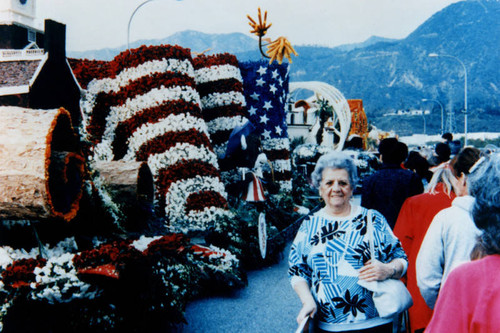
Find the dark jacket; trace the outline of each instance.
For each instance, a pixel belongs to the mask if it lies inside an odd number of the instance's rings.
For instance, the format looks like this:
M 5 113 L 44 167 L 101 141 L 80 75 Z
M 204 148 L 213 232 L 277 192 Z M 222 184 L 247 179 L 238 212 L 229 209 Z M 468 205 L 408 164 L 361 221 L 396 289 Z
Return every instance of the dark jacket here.
M 399 165 L 391 164 L 382 164 L 381 168 L 363 182 L 361 205 L 366 208 L 374 209 L 380 212 L 386 219 L 392 229 L 394 226 L 403 203 L 408 197 L 422 193 L 424 189 L 423 184 L 419 176 L 415 173 L 409 170 L 402 169 Z

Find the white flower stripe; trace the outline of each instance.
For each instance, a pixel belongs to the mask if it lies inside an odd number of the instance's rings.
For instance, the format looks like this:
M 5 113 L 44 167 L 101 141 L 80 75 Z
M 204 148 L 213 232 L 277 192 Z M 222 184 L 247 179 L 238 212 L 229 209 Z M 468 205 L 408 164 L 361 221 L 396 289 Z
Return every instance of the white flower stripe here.
M 170 59 L 154 60 L 145 62 L 135 67 L 126 68 L 113 78 L 94 79 L 88 84 L 87 89 L 88 93 L 95 94 L 102 92 L 106 93 L 117 92 L 123 87 L 128 85 L 130 80 L 134 81 L 142 77 L 158 73 L 168 72 L 169 71 L 184 74 L 194 78 L 195 72 L 192 63 L 187 59 L 182 60 L 173 58 L 168 58 Z
M 159 170 L 162 169 L 167 168 L 183 160 L 199 160 L 213 166 L 217 169 L 219 168 L 216 155 L 206 147 L 197 147 L 188 143 L 176 143 L 173 147 L 162 153 L 150 155 L 148 158 L 148 165 L 154 175 L 157 175 Z
M 211 135 L 212 134 L 218 131 L 227 130 L 232 130 L 235 128 L 244 124 L 248 121 L 247 119 L 239 115 L 238 116 L 230 117 L 219 117 L 207 122 L 208 131 Z
M 280 186 L 280 192 L 284 192 L 291 191 L 292 189 L 292 182 L 291 180 L 287 181 L 289 180 L 285 181 L 277 181 L 277 182 Z
M 176 225 L 182 232 L 186 233 L 189 231 L 201 231 L 206 230 L 209 225 L 214 223 L 218 220 L 226 216 L 229 217 L 231 212 L 223 208 L 217 207 L 206 207 L 201 211 L 191 211 L 186 214 L 184 219 Z
M 203 83 L 225 79 L 235 79 L 241 82 L 243 82 L 240 70 L 235 66 L 228 64 L 223 65 L 217 65 L 209 67 L 206 67 L 195 70 L 195 80 L 198 85 Z
M 127 153 L 124 158 L 126 160 L 135 160 L 136 153 L 143 144 L 151 140 L 168 132 L 177 132 L 186 131 L 193 129 L 208 136 L 207 126 L 203 119 L 187 114 L 180 114 L 176 115 L 172 114 L 156 123 L 147 123 L 142 125 L 132 134 L 128 140 L 128 148 Z
M 271 161 L 272 166 L 274 171 L 277 172 L 291 171 L 291 161 L 289 160 L 285 160 L 279 159 L 281 160 L 277 160 Z
M 221 106 L 225 106 L 233 104 L 238 104 L 242 106 L 246 106 L 246 102 L 243 94 L 240 92 L 231 91 L 231 92 L 218 93 L 218 92 L 210 94 L 201 98 L 201 104 L 203 109 L 209 109 Z
M 213 191 L 221 194 L 222 198 L 227 198 L 224 185 L 218 178 L 214 177 L 202 176 L 196 175 L 195 177 L 177 181 L 171 184 L 165 196 L 166 207 L 165 208 L 166 216 L 173 225 L 184 219 L 186 214 L 185 207 L 187 199 L 191 194 L 203 191 Z
M 262 140 L 262 145 L 264 150 L 281 150 L 285 149 L 289 150 L 290 148 L 290 140 L 287 138 L 276 138 L 272 139 Z

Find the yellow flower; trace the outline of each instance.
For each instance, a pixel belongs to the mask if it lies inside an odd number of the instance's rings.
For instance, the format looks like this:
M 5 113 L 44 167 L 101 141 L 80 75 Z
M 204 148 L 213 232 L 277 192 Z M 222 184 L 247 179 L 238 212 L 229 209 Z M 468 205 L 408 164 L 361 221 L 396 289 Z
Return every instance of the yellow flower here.
M 282 64 L 283 58 L 286 57 L 291 64 L 292 61 L 291 56 L 292 52 L 295 56 L 298 56 L 297 52 L 294 49 L 286 37 L 279 37 L 278 39 L 268 44 L 268 49 L 266 52 L 270 59 L 270 64 L 275 60 L 277 60 L 279 64 Z
M 256 35 L 259 37 L 261 37 L 265 35 L 272 24 L 266 25 L 267 15 L 267 11 L 264 12 L 264 19 L 262 22 L 261 11 L 260 6 L 258 9 L 258 19 L 259 23 L 257 24 L 248 14 L 247 17 L 250 20 L 249 25 L 254 29 L 250 31 L 251 33 Z

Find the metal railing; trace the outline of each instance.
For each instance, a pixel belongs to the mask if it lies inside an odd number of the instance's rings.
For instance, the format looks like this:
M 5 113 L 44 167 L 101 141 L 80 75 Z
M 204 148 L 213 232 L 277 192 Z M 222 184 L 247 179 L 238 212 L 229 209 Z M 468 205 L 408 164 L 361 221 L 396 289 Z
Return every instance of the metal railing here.
M 25 60 L 41 58 L 44 54 L 44 50 L 42 49 L 25 49 L 21 50 L 7 49 L 3 49 L 1 50 L 0 51 L 0 60 Z

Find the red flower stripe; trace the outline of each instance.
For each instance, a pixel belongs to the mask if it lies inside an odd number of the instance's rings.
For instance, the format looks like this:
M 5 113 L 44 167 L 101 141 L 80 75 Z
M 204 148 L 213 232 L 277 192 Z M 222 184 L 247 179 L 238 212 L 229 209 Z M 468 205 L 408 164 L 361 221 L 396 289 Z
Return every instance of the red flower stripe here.
M 194 193 L 188 196 L 186 204 L 186 212 L 193 211 L 202 211 L 206 207 L 210 207 L 227 208 L 228 206 L 226 200 L 220 193 L 213 191 L 200 191 L 202 192 Z
M 210 134 L 210 137 L 213 145 L 219 145 L 225 143 L 227 143 L 229 139 L 229 137 L 233 129 L 229 129 L 227 130 L 221 130 Z
M 213 151 L 210 141 L 207 135 L 191 128 L 190 130 L 177 132 L 171 131 L 159 136 L 158 136 L 142 145 L 136 153 L 136 159 L 139 161 L 146 161 L 149 156 L 155 154 L 162 153 L 173 147 L 178 143 L 188 143 L 197 147 L 207 147 L 211 151 Z
M 243 83 L 233 78 L 228 79 L 224 79 L 198 84 L 197 89 L 199 93 L 201 98 L 213 93 L 243 92 Z
M 290 156 L 290 154 L 289 150 L 283 149 L 281 150 L 264 150 L 264 152 L 269 160 L 272 161 L 281 159 L 282 160 L 288 160 Z
M 77 269 L 81 269 L 89 267 L 95 267 L 107 264 L 118 264 L 129 258 L 135 258 L 142 255 L 142 253 L 130 245 L 133 241 L 129 239 L 130 240 L 117 241 L 102 245 L 97 248 L 81 252 L 73 257 L 73 264 Z
M 100 141 L 105 129 L 105 121 L 110 111 L 110 107 L 123 105 L 127 100 L 146 93 L 150 91 L 154 88 L 164 87 L 187 86 L 195 87 L 194 79 L 186 75 L 172 72 L 165 72 L 163 73 L 156 73 L 142 77 L 136 80 L 132 81 L 126 86 L 122 87 L 119 92 L 109 94 L 101 93 L 97 94 L 96 101 L 87 131 L 94 137 L 94 140 Z
M 197 118 L 202 118 L 201 111 L 198 104 L 189 103 L 183 100 L 176 100 L 174 101 L 166 101 L 160 105 L 142 110 L 130 118 L 124 121 L 119 123 L 115 131 L 115 137 L 112 146 L 115 159 L 121 159 L 126 153 L 128 148 L 127 143 L 128 138 L 141 126 L 148 123 L 156 123 L 170 115 L 189 114 Z
M 195 69 L 220 65 L 232 65 L 238 68 L 239 64 L 236 56 L 228 53 L 223 54 L 209 55 L 199 55 L 193 59 L 193 65 Z
M 228 117 L 241 116 L 248 119 L 248 115 L 245 107 L 237 104 L 230 104 L 232 105 L 219 106 L 210 109 L 203 106 L 202 113 L 203 117 L 207 123 L 215 119 L 222 117 Z

